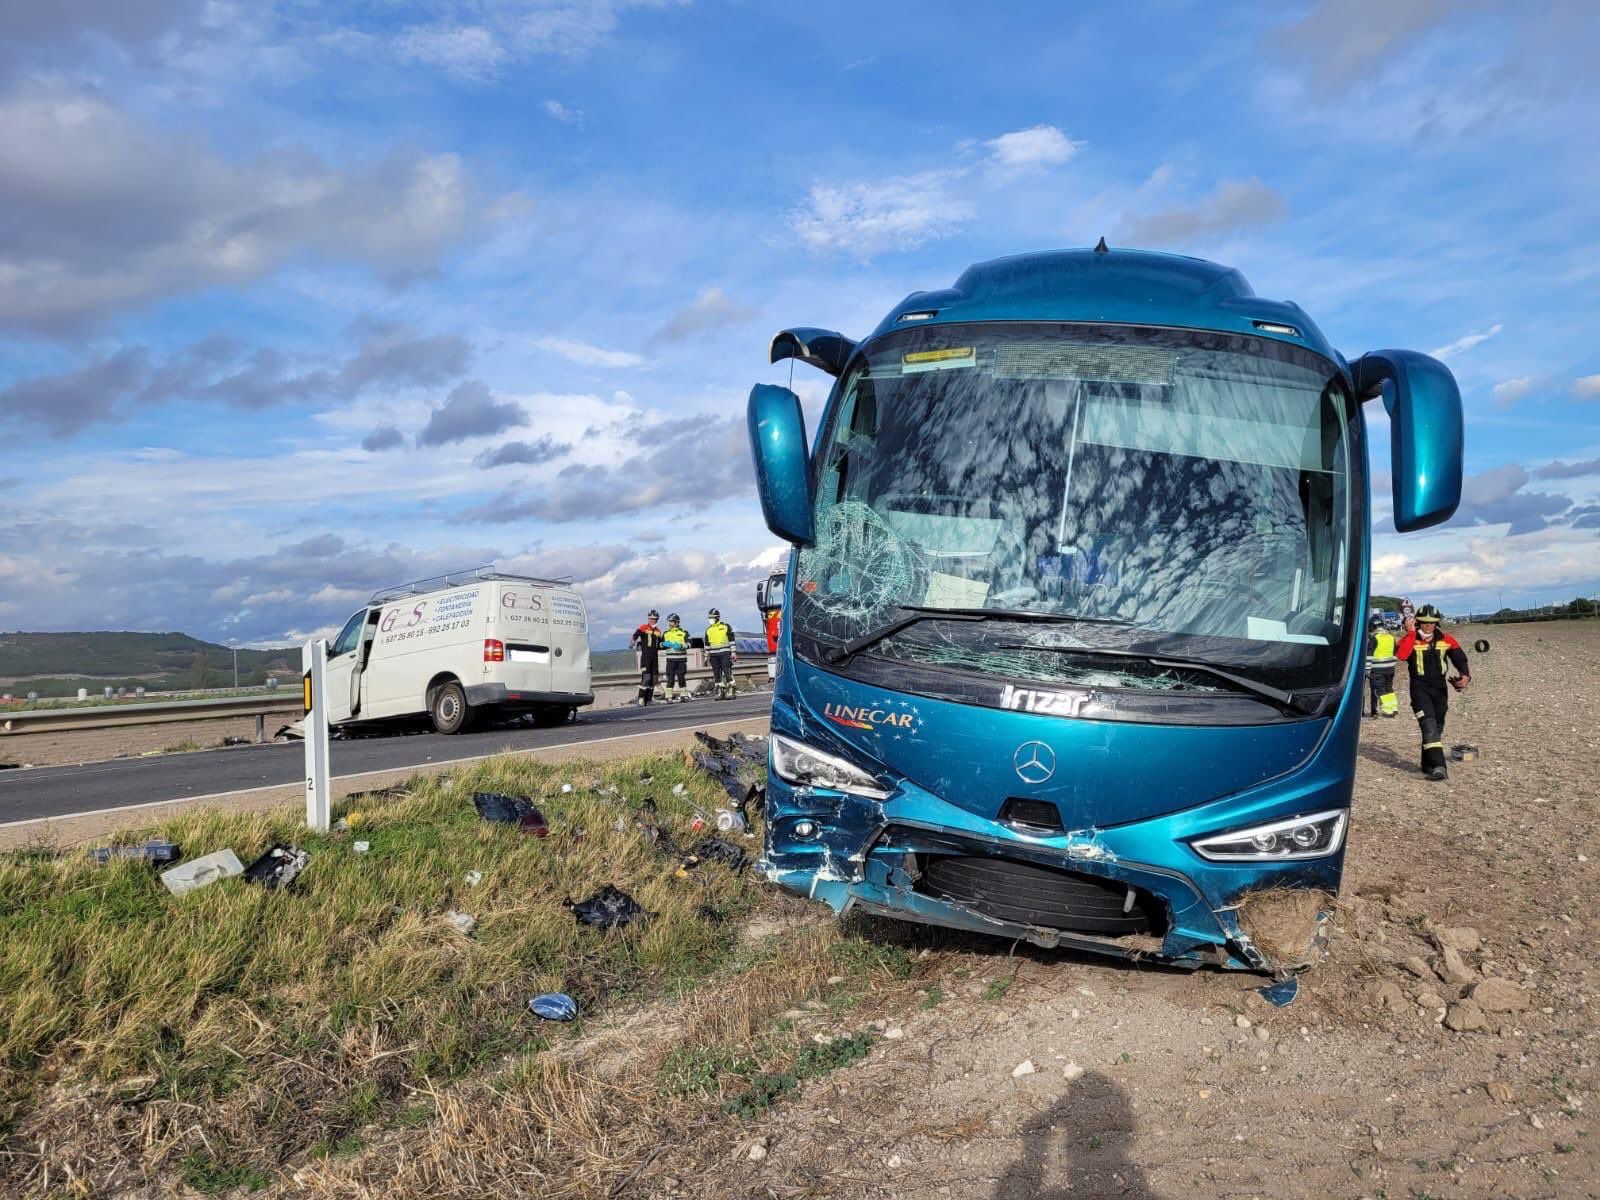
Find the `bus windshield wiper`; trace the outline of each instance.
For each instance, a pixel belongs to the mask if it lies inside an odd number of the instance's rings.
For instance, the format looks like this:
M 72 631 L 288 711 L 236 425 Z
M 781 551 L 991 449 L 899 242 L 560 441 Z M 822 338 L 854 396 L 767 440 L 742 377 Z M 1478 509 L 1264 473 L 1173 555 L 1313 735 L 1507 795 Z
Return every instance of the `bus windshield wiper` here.
M 1132 623 L 1121 618 L 1082 616 L 1044 611 L 973 607 L 945 607 L 914 605 L 901 605 L 896 607 L 900 616 L 843 644 L 828 651 L 825 656 L 830 663 L 841 663 L 865 649 L 923 621 L 941 619 L 963 621 L 1010 620 L 1040 623 L 1083 623 L 1117 625 L 1128 625 Z
M 1323 697 L 1319 696 L 1315 701 L 1302 700 L 1292 691 L 1283 690 L 1203 661 L 1168 658 L 1142 652 L 1110 648 L 1023 644 L 1004 645 L 998 649 L 1027 650 L 1101 657 L 1136 659 L 1160 668 L 1172 670 L 1185 670 L 1206 674 L 1224 681 L 1239 689 L 1256 695 L 1294 713 L 1313 715 L 1322 708 Z

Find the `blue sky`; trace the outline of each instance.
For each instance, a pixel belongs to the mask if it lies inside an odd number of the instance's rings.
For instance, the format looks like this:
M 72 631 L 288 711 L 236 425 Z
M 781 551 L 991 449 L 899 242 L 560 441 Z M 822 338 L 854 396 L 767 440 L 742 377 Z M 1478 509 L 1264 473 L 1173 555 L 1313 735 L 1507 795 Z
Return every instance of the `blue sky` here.
M 180 629 L 207 637 L 276 644 L 333 627 L 378 586 L 483 562 L 576 578 L 592 607 L 596 645 L 614 644 L 650 605 L 700 621 L 709 603 L 754 628 L 753 585 L 779 553 L 754 502 L 742 415 L 749 385 L 789 377 L 763 360 L 774 329 L 808 323 L 862 335 L 907 291 L 947 285 L 970 262 L 1018 251 L 1109 242 L 1202 255 L 1240 268 L 1260 294 L 1299 301 L 1346 354 L 1393 345 L 1440 353 L 1459 377 L 1468 415 L 1466 500 L 1449 527 L 1403 538 L 1377 523 L 1374 583 L 1457 609 L 1600 592 L 1600 99 L 1590 62 L 1600 47 L 1600 9 L 1584 3 L 1334 0 L 1273 4 L 812 4 L 801 8 L 714 0 L 476 0 L 308 5 L 294 0 L 98 0 L 42 5 L 0 3 L 0 464 L 0 629 Z M 816 373 L 795 380 L 814 414 L 827 380 Z

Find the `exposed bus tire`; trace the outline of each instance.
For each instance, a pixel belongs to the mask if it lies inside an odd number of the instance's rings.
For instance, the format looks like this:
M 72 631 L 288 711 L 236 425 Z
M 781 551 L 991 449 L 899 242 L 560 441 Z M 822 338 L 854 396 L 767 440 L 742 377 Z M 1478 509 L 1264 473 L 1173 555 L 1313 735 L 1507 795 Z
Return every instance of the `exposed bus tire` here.
M 453 734 L 463 732 L 471 725 L 472 711 L 466 700 L 465 691 L 458 682 L 450 681 L 437 686 L 432 693 L 429 704 L 429 713 L 434 729 L 441 734 Z

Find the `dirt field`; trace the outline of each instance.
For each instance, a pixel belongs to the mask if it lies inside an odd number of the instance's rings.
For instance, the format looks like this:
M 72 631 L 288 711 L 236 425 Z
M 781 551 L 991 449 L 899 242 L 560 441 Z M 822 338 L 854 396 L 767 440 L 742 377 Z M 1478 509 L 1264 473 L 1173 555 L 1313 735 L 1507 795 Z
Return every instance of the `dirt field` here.
M 1307 975 L 1293 1005 L 1273 1010 L 1250 989 L 1258 980 L 1212 972 L 1189 975 L 1052 954 L 910 934 L 929 953 L 912 994 L 842 1022 L 814 1013 L 818 1033 L 838 1033 L 877 1016 L 890 1032 L 865 1062 L 811 1085 L 800 1100 L 744 1127 L 718 1120 L 658 1156 L 636 1193 L 709 1196 L 1022 1197 L 1589 1197 L 1600 1191 L 1600 1138 L 1594 1130 L 1600 1022 L 1595 1014 L 1600 731 L 1600 621 L 1457 631 L 1491 640 L 1491 652 L 1473 657 L 1474 688 L 1452 706 L 1445 743 L 1476 742 L 1482 757 L 1456 766 L 1447 784 L 1423 782 L 1415 768 L 1419 738 L 1401 687 L 1401 717 L 1366 722 L 1343 902 L 1328 961 Z M 1520 988 L 1490 1000 L 1529 1007 L 1502 1013 L 1456 1002 L 1490 975 Z M 1460 983 L 1439 978 L 1441 939 L 1463 947 L 1449 962 Z

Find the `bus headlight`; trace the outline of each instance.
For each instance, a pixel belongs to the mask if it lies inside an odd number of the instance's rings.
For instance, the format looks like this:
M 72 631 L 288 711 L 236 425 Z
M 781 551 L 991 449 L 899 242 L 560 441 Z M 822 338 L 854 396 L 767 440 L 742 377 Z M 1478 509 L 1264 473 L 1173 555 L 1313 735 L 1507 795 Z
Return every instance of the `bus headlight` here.
M 781 735 L 773 734 L 770 740 L 772 770 L 778 777 L 795 786 L 837 790 L 876 799 L 887 799 L 890 794 L 880 781 L 865 771 L 843 760 Z
M 1336 853 L 1342 846 L 1348 815 L 1348 810 L 1332 810 L 1195 839 L 1191 844 L 1202 857 L 1213 861 L 1256 862 L 1315 859 Z

